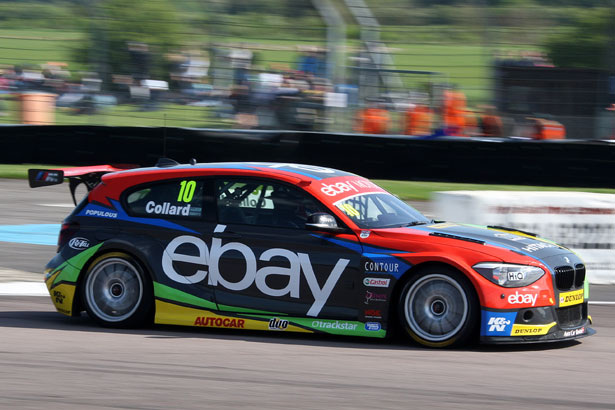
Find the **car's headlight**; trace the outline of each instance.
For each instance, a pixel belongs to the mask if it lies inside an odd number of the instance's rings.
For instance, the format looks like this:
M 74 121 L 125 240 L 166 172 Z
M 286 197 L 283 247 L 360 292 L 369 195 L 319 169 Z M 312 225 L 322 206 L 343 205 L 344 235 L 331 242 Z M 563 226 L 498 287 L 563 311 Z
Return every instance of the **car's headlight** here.
M 529 285 L 541 278 L 545 274 L 544 270 L 538 267 L 524 265 L 520 265 L 501 263 L 480 263 L 472 267 L 481 275 L 494 283 L 503 287 L 521 287 Z

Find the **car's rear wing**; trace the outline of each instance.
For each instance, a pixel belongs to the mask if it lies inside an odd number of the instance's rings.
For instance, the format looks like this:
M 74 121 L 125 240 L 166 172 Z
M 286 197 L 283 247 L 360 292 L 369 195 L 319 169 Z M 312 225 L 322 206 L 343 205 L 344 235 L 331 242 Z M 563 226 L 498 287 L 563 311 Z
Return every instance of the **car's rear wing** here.
M 74 204 L 78 204 L 75 197 L 76 188 L 83 183 L 87 188 L 88 192 L 100 183 L 102 175 L 107 173 L 121 171 L 136 168 L 138 165 L 122 164 L 120 165 L 101 165 L 77 167 L 48 169 L 29 169 L 28 174 L 29 186 L 32 188 L 61 184 L 67 178 L 69 182 L 69 187 Z

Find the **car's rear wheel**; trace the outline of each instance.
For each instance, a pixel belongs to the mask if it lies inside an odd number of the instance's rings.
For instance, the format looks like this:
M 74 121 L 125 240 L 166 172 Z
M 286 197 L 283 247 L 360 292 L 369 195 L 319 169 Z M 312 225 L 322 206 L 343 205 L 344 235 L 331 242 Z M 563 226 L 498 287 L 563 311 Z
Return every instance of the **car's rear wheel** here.
M 442 347 L 459 346 L 469 341 L 476 331 L 478 323 L 478 304 L 474 290 L 469 280 L 456 270 L 443 266 L 423 269 L 405 284 L 401 292 L 398 307 L 398 315 L 402 327 L 411 338 L 422 345 L 430 347 Z
M 115 252 L 102 255 L 92 262 L 88 270 L 81 287 L 82 292 L 81 296 L 86 310 L 90 317 L 103 326 L 112 327 L 138 327 L 147 323 L 152 309 L 153 298 L 150 281 L 139 263 L 132 256 L 119 252 Z

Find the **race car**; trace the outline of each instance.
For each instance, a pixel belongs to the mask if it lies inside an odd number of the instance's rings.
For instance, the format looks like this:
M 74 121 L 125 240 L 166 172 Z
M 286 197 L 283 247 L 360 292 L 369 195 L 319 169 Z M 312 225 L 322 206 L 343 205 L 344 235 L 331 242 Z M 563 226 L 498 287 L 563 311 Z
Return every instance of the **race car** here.
M 570 250 L 533 234 L 496 226 L 487 227 L 433 221 L 371 181 L 354 174 L 319 166 L 283 163 L 233 163 L 179 164 L 171 160 L 161 160 L 155 167 L 124 170 L 106 165 L 52 170 L 33 169 L 29 173 L 31 187 L 58 184 L 68 177 L 72 187 L 85 180 L 90 191 L 62 223 L 56 255 L 45 268 L 45 281 L 57 311 L 74 316 L 85 310 L 93 320 L 107 327 L 135 327 L 150 323 L 204 327 L 346 335 L 382 338 L 396 331 L 427 347 L 457 346 L 479 340 L 483 343 L 526 343 L 577 339 L 593 333 L 588 320 L 586 272 L 582 260 Z

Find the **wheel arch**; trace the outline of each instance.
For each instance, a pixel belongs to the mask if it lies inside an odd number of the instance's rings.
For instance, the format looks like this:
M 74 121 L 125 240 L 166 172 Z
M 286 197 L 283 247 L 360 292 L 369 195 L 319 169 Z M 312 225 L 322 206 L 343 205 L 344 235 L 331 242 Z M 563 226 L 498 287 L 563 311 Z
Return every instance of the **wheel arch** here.
M 388 309 L 387 329 L 394 329 L 397 333 L 398 313 L 398 306 L 400 302 L 400 295 L 406 283 L 418 275 L 422 271 L 426 269 L 440 267 L 454 270 L 462 274 L 468 281 L 474 293 L 473 295 L 480 309 L 482 298 L 482 294 L 479 287 L 476 282 L 475 278 L 468 274 L 465 268 L 456 263 L 452 263 L 449 261 L 443 261 L 431 260 L 412 265 L 396 282 L 391 294 Z
M 135 252 L 135 249 L 128 247 L 121 243 L 106 243 L 88 259 L 81 269 L 78 277 L 72 309 L 73 315 L 78 315 L 86 308 L 82 299 L 82 289 L 86 273 L 94 262 L 102 256 L 111 253 L 120 253 L 128 255 L 138 263 L 149 281 L 150 282 L 146 285 L 151 287 L 152 295 L 154 291 L 153 286 L 154 279 L 151 267 L 147 262 L 147 260 L 144 255 L 139 252 Z M 153 304 L 152 308 L 155 314 L 155 304 Z

